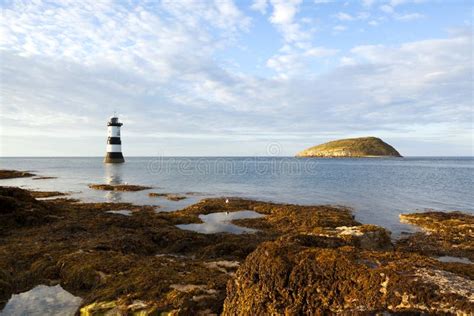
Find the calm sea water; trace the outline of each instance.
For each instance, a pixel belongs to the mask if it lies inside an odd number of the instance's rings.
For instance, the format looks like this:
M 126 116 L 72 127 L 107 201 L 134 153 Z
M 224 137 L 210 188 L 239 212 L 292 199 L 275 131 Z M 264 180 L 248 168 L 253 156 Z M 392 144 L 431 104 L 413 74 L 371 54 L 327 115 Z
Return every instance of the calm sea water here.
M 474 158 L 446 158 L 340 159 L 301 159 L 280 157 L 238 158 L 143 158 L 127 158 L 126 164 L 108 165 L 102 164 L 102 158 L 0 158 L 0 169 L 31 170 L 39 175 L 59 177 L 51 180 L 34 180 L 30 178 L 0 180 L 0 185 L 20 186 L 31 189 L 69 191 L 74 197 L 87 201 L 118 201 L 158 205 L 165 211 L 176 210 L 208 196 L 241 197 L 271 201 L 304 204 L 334 204 L 352 207 L 357 219 L 362 222 L 382 225 L 397 233 L 411 228 L 399 223 L 398 214 L 407 212 L 422 211 L 427 209 L 446 210 L 460 210 L 474 214 Z M 107 192 L 88 189 L 90 183 L 124 183 L 154 186 L 152 190 L 136 192 Z M 168 193 L 192 193 L 184 200 L 176 202 L 147 196 L 150 191 Z

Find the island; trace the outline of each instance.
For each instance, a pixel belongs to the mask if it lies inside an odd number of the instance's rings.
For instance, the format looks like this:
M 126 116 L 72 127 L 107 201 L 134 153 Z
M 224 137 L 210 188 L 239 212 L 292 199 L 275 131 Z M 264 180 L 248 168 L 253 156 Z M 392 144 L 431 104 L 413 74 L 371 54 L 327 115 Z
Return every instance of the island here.
M 402 157 L 398 151 L 390 145 L 386 143 L 379 138 L 375 137 L 362 137 L 358 138 L 351 138 L 332 141 L 309 148 L 297 153 L 296 157 L 326 157 L 330 158 L 341 157 L 398 157 Z

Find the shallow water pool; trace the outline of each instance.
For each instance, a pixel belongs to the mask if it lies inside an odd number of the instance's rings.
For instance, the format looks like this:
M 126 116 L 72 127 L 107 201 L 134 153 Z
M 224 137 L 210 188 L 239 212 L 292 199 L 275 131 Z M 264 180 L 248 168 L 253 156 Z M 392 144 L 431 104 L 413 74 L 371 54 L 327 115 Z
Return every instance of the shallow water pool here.
M 259 218 L 265 216 L 261 214 L 253 211 L 247 210 L 242 211 L 232 212 L 223 212 L 213 213 L 205 215 L 199 215 L 199 218 L 204 222 L 197 224 L 186 224 L 176 225 L 181 229 L 195 231 L 195 232 L 207 234 L 222 233 L 242 234 L 243 233 L 255 233 L 257 230 L 250 228 L 235 225 L 230 222 L 233 220 L 240 219 L 244 219 Z
M 65 290 L 59 285 L 53 286 L 39 285 L 28 291 L 13 295 L 0 313 L 1 316 L 42 316 L 46 315 L 51 316 L 73 316 L 80 305 L 82 300 L 81 298 L 74 296 Z

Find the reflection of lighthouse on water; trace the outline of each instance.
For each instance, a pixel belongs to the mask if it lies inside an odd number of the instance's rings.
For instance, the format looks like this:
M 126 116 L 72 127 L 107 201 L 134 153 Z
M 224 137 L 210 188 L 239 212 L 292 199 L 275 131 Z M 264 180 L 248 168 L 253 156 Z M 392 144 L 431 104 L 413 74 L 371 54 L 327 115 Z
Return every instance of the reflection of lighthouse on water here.
M 113 185 L 122 184 L 122 166 L 124 165 L 118 164 L 105 164 L 105 182 L 108 184 Z M 122 198 L 122 192 L 116 191 L 107 191 L 106 195 L 105 196 L 108 202 L 121 202 Z

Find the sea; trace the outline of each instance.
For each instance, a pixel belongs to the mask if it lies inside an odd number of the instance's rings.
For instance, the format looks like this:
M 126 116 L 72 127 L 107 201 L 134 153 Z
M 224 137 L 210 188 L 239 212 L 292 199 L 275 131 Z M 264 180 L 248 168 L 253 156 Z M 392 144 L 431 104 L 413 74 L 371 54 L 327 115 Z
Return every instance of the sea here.
M 101 157 L 8 158 L 4 157 L 0 159 L 0 169 L 28 170 L 40 176 L 58 177 L 54 179 L 21 178 L 0 180 L 0 186 L 16 186 L 36 190 L 69 192 L 71 197 L 87 202 L 128 202 L 145 205 L 157 205 L 157 211 L 176 211 L 207 197 L 239 197 L 267 201 L 308 205 L 333 205 L 350 207 L 358 221 L 382 226 L 391 230 L 394 237 L 416 229 L 399 221 L 399 214 L 432 210 L 452 211 L 456 210 L 474 214 L 474 157 L 429 157 L 332 159 L 280 157 L 127 157 L 124 164 L 104 164 Z M 134 192 L 112 192 L 89 189 L 88 184 L 134 184 L 154 187 L 149 190 Z M 170 201 L 164 198 L 148 197 L 149 192 L 181 194 L 188 198 L 180 201 Z

